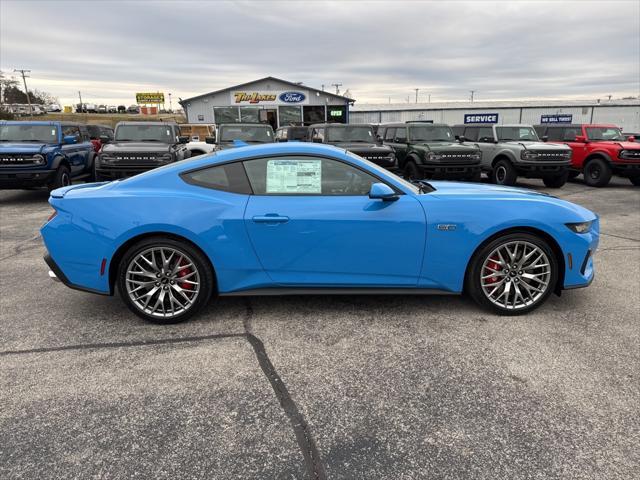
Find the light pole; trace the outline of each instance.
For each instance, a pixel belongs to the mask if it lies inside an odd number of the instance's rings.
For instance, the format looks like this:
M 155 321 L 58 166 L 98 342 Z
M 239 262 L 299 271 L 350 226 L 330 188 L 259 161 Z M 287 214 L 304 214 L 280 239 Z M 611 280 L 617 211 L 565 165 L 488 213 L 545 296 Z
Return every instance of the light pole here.
M 172 100 L 171 98 L 172 94 L 170 93 L 168 93 L 170 106 L 170 110 L 169 108 L 170 113 L 174 113 L 172 111 Z

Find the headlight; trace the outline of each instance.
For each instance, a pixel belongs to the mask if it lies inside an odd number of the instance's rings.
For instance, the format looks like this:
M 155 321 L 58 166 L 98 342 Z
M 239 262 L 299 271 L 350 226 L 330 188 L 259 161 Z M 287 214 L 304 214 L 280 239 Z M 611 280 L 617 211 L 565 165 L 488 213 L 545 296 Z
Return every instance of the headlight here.
M 472 155 L 472 159 L 477 160 L 481 160 L 482 158 L 482 154 L 479 150 L 478 152 L 476 152 Z
M 108 164 L 112 162 L 113 162 L 114 158 L 113 156 L 105 154 L 102 154 L 98 156 L 99 165 L 100 164 Z
M 587 221 L 589 222 L 569 223 L 565 224 L 568 228 L 576 233 L 582 234 L 587 233 L 590 231 L 593 221 Z
M 438 154 L 434 152 L 429 152 L 427 155 L 427 160 L 432 161 L 437 161 L 442 159 L 442 155 Z
M 571 149 L 565 152 L 564 152 L 563 156 L 568 159 L 571 159 L 572 157 L 572 153 L 573 153 Z
M 158 160 L 165 163 L 171 162 L 173 159 L 173 158 L 172 154 L 168 153 L 158 156 Z
M 387 155 L 387 158 L 391 160 L 395 160 L 395 158 L 396 158 L 394 153 L 392 152 Z
M 533 151 L 527 150 L 523 150 L 521 153 L 521 158 L 524 160 L 534 160 L 538 158 L 538 153 Z
M 45 157 L 44 156 L 39 154 L 35 154 L 32 158 L 33 158 L 33 162 L 41 165 L 46 163 Z

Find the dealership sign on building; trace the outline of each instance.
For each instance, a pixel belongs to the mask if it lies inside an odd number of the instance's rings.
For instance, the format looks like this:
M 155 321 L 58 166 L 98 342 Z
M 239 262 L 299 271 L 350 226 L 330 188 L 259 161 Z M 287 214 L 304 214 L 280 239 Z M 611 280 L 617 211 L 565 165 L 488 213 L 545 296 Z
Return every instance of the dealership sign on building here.
M 141 93 L 136 93 L 136 104 L 164 104 L 164 93 L 160 92 L 143 92 Z
M 251 92 L 247 91 L 233 91 L 231 94 L 232 102 L 236 104 L 296 104 L 305 103 L 306 97 L 305 93 L 294 91 L 275 92 L 271 91 L 267 92 L 255 91 Z
M 572 114 L 549 114 L 547 115 L 541 115 L 541 124 L 557 123 L 561 123 L 570 124 L 572 123 Z
M 498 123 L 498 113 L 476 113 L 472 114 L 464 114 L 464 124 L 494 124 Z

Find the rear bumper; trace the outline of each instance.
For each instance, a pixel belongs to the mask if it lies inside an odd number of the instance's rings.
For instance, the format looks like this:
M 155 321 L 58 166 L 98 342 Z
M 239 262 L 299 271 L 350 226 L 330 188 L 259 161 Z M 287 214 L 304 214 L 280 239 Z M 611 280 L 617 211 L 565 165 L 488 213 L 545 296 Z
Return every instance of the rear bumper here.
M 28 170 L 20 169 L 11 169 L 9 170 L 0 170 L 0 188 L 4 188 L 8 189 L 12 188 L 33 187 L 46 185 L 52 179 L 56 172 L 55 170 L 43 169 L 32 169 Z
M 75 284 L 71 282 L 60 268 L 49 254 L 44 255 L 44 261 L 50 267 L 49 276 L 53 281 L 60 282 L 70 288 L 81 291 L 98 294 L 102 295 L 109 296 L 109 292 L 106 292 L 85 287 L 80 286 Z

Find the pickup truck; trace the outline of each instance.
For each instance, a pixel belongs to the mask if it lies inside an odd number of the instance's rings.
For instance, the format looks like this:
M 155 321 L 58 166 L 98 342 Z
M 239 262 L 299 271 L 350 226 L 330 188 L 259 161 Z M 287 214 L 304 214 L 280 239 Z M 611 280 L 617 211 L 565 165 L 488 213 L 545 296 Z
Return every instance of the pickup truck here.
M 468 145 L 476 145 L 482 152 L 482 170 L 487 172 L 492 182 L 501 185 L 515 185 L 519 175 L 527 178 L 541 178 L 547 187 L 556 188 L 562 187 L 566 183 L 572 154 L 571 149 L 561 144 L 549 144 L 541 142 L 532 126 L 519 124 L 507 125 L 469 125 L 454 125 L 454 131 L 459 140 Z
M 70 185 L 73 180 L 83 178 L 92 179 L 93 168 L 95 156 L 94 147 L 90 140 L 85 126 L 77 123 L 37 121 L 0 121 L 0 189 L 17 189 L 46 186 L 50 190 Z
M 572 179 L 582 174 L 587 185 L 595 187 L 602 187 L 608 184 L 613 174 L 628 178 L 633 185 L 640 186 L 640 144 L 634 136 L 625 136 L 619 127 L 609 124 L 547 124 L 534 126 L 538 133 L 544 141 L 561 142 L 568 146 L 573 152 L 569 175 Z
M 106 136 L 100 136 L 103 145 L 95 163 L 95 177 L 97 181 L 125 178 L 164 165 L 189 158 L 190 154 L 185 145 L 188 141 L 188 137 L 180 135 L 178 123 L 158 122 L 129 121 L 119 122 L 116 126 L 113 140 Z

